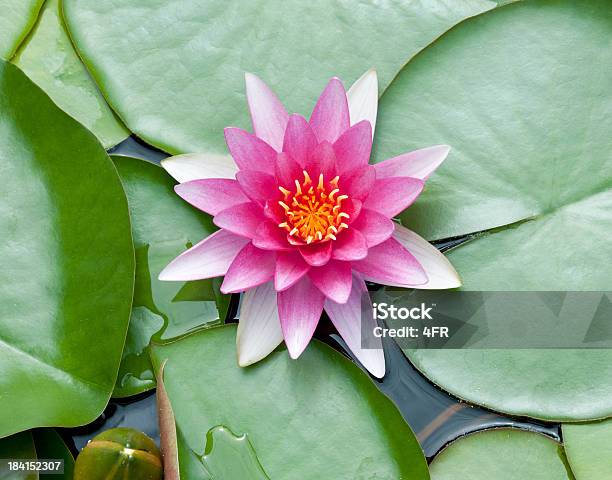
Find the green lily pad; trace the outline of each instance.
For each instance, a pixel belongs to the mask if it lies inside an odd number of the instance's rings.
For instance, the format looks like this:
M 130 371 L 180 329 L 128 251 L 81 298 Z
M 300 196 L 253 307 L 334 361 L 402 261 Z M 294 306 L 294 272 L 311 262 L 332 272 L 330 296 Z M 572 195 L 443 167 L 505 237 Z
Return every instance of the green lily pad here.
M 111 147 L 128 137 L 129 133 L 107 104 L 76 53 L 63 23 L 60 0 L 46 0 L 35 27 L 28 37 L 21 45 L 11 61 L 19 67 L 52 98 L 57 105 L 84 125 L 97 136 L 106 149 Z
M 452 443 L 436 456 L 430 467 L 432 480 L 516 480 L 520 479 L 539 480 L 574 480 L 566 464 L 566 460 L 561 445 L 543 435 L 516 430 L 501 429 L 471 434 Z
M 0 61 L 0 188 L 2 201 L 0 259 L 3 266 L 0 275 L 0 388 L 3 410 L 11 414 L 0 415 L 0 437 L 38 426 L 74 426 L 89 423 L 104 409 L 114 386 L 127 330 L 133 289 L 134 261 L 127 202 L 119 178 L 111 161 L 93 135 L 61 110 L 15 66 Z
M 452 147 L 449 157 L 428 182 L 420 198 L 402 217 L 403 223 L 430 239 L 440 239 L 488 229 L 530 218 L 546 221 L 573 207 L 588 209 L 590 215 L 598 206 L 589 204 L 589 199 L 609 190 L 612 173 L 612 138 L 609 134 L 612 127 L 612 100 L 608 73 L 612 68 L 612 10 L 607 0 L 590 0 L 585 2 L 536 0 L 511 4 L 466 21 L 429 46 L 403 69 L 380 101 L 374 157 L 377 162 L 411 149 L 442 143 Z M 552 226 L 556 236 L 566 233 Z M 598 230 L 580 233 L 598 234 Z
M 37 429 L 35 430 L 22 432 L 0 440 L 0 458 L 28 461 L 33 460 L 64 460 L 64 474 L 53 473 L 53 478 L 57 480 L 73 480 L 74 459 L 68 448 L 58 433 L 53 429 Z M 8 471 L 4 468 L 0 468 L 0 480 L 38 480 L 40 475 L 36 472 L 18 471 Z
M 202 466 L 192 451 L 200 456 L 204 454 L 207 430 L 220 425 L 247 436 L 259 461 L 269 478 L 283 478 L 351 480 L 376 478 L 387 479 L 409 478 L 417 480 L 429 478 L 423 453 L 412 432 L 397 409 L 359 368 L 344 356 L 318 341 L 313 341 L 299 360 L 292 360 L 284 350 L 274 352 L 264 360 L 248 368 L 240 368 L 236 362 L 235 325 L 228 325 L 203 330 L 162 346 L 153 345 L 152 354 L 157 369 L 165 359 L 164 382 L 176 419 L 182 475 L 192 479 L 188 472 L 202 472 Z
M 564 424 L 562 428 L 565 449 L 570 466 L 575 475 L 577 480 L 589 480 L 593 479 L 604 480 L 612 480 L 612 419 L 603 421 L 583 424 Z
M 221 322 L 225 319 L 230 297 L 219 293 L 219 279 L 204 280 L 193 282 L 165 282 L 158 280 L 159 273 L 172 259 L 216 230 L 209 216 L 192 207 L 177 196 L 173 189 L 175 183 L 161 167 L 146 161 L 128 157 L 113 156 L 114 161 L 124 186 L 130 210 L 134 243 L 136 254 L 136 280 L 132 315 L 126 346 L 114 396 L 123 397 L 137 394 L 155 387 L 155 379 L 147 350 L 151 338 L 155 336 L 166 339 L 181 335 L 197 327 L 214 322 Z
M 121 4 L 111 0 L 63 0 L 66 22 L 80 54 L 110 103 L 134 133 L 169 153 L 200 152 L 225 153 L 223 128 L 230 125 L 245 127 L 249 124 L 244 92 L 244 71 L 261 75 L 294 112 L 310 113 L 318 95 L 330 77 L 338 76 L 347 82 L 353 82 L 372 66 L 378 70 L 381 86 L 385 88 L 408 59 L 452 26 L 464 19 L 495 7 L 497 3 L 487 0 L 396 2 L 373 3 L 331 2 L 325 0 L 276 2 L 272 8 L 265 0 L 231 3 L 221 0 L 138 0 Z
M 419 232 L 433 238 L 479 230 L 523 219 L 530 218 L 487 233 L 449 252 L 449 258 L 462 277 L 466 290 L 610 290 L 612 286 L 612 244 L 608 241 L 612 230 L 612 118 L 606 113 L 612 110 L 612 97 L 607 72 L 612 69 L 612 35 L 612 11 L 607 0 L 576 3 L 569 1 L 515 3 L 466 21 L 432 45 L 410 63 L 382 99 L 379 126 L 379 154 L 385 147 L 390 155 L 400 139 L 410 138 L 416 144 L 451 143 L 455 152 L 431 178 L 422 201 L 407 211 L 404 220 Z M 424 350 L 406 353 L 421 372 L 442 388 L 463 399 L 507 413 L 568 422 L 601 418 L 612 415 L 612 352 L 607 350 L 517 351 L 495 350 Z
M 0 18 L 0 58 L 8 60 L 12 57 L 35 23 L 39 12 L 45 0 L 0 0 L 0 11 L 2 11 Z

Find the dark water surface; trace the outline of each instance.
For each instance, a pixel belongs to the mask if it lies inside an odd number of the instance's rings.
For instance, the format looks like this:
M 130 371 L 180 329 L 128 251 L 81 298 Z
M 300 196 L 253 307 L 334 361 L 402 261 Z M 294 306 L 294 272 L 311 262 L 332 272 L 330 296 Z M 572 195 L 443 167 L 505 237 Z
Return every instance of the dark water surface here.
M 505 427 L 521 429 L 541 433 L 560 441 L 560 424 L 546 423 L 524 418 L 506 416 L 462 402 L 432 384 L 410 363 L 401 350 L 391 339 L 383 339 L 388 371 L 382 380 L 372 379 L 377 387 L 395 403 L 417 436 L 429 460 L 447 444 L 464 435 L 486 429 Z M 76 454 L 93 437 L 106 429 L 120 426 L 131 427 L 144 432 L 159 442 L 159 434 L 154 393 L 150 392 L 130 399 L 111 401 L 100 418 L 89 425 L 73 429 L 62 429 L 61 433 Z M 149 146 L 140 140 L 131 137 L 108 152 L 113 154 L 131 156 L 156 163 L 165 158 L 166 154 Z M 327 318 L 323 318 L 314 336 L 348 356 L 352 356 Z M 445 251 L 469 239 L 464 237 L 435 243 L 440 250 Z M 234 296 L 227 321 L 236 322 L 238 297 Z

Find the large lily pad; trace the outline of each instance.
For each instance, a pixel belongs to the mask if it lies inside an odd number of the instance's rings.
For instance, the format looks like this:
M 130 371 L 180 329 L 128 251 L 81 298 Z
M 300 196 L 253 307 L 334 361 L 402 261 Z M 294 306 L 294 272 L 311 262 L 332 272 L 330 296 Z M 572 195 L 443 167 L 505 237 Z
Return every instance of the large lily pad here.
M 422 451 L 409 427 L 396 408 L 358 367 L 333 349 L 317 341 L 313 342 L 298 361 L 291 360 L 286 351 L 273 352 L 268 358 L 251 367 L 241 368 L 237 366 L 235 346 L 236 326 L 228 325 L 203 330 L 166 345 L 153 347 L 154 363 L 158 366 L 166 359 L 164 382 L 176 418 L 182 474 L 191 479 L 188 472 L 198 471 L 197 461 L 191 450 L 202 456 L 208 430 L 222 424 L 236 434 L 247 434 L 258 460 L 270 478 L 324 479 L 428 479 L 427 467 Z
M 0 11 L 3 13 L 0 16 L 0 58 L 8 60 L 14 55 L 17 49 L 35 23 L 38 13 L 45 0 L 0 0 Z
M 3 410 L 8 413 L 0 416 L 0 437 L 36 426 L 74 426 L 90 422 L 103 410 L 114 386 L 127 329 L 133 289 L 134 257 L 127 204 L 120 180 L 112 163 L 93 135 L 54 105 L 50 99 L 12 64 L 0 62 L 0 194 L 1 199 L 0 230 L 4 235 L 0 248 L 0 388 Z
M 536 0 L 508 5 L 464 22 L 427 48 L 406 66 L 381 99 L 374 160 L 379 161 L 413 148 L 442 143 L 449 144 L 452 150 L 446 162 L 429 180 L 424 193 L 402 218 L 405 223 L 430 239 L 444 238 L 492 228 L 532 217 L 547 222 L 570 209 L 588 211 L 586 218 L 603 206 L 590 204 L 590 199 L 610 190 L 612 171 L 612 116 L 612 97 L 608 72 L 612 69 L 612 10 L 607 0 L 590 0 L 585 2 Z M 594 230 L 576 232 L 571 238 L 602 231 L 594 229 L 598 219 L 582 218 Z M 556 237 L 569 233 L 569 229 L 550 226 Z M 553 236 L 550 245 L 559 245 Z M 588 245 L 598 245 L 594 238 Z M 567 218 L 561 226 L 568 226 Z
M 155 387 L 155 380 L 147 350 L 150 339 L 157 334 L 167 339 L 177 336 L 206 323 L 224 320 L 230 297 L 219 293 L 219 280 L 207 280 L 192 282 L 161 282 L 158 278 L 159 273 L 172 259 L 216 230 L 209 216 L 200 212 L 179 198 L 173 190 L 175 183 L 161 167 L 143 160 L 127 157 L 113 156 L 114 161 L 125 189 L 131 214 L 133 235 L 136 252 L 136 279 L 133 308 L 127 342 L 114 396 L 123 397 L 142 392 Z
M 466 21 L 423 52 L 409 64 L 383 98 L 378 129 L 380 137 L 379 151 L 396 148 L 394 135 L 421 144 L 445 142 L 453 145 L 455 153 L 433 177 L 422 202 L 408 211 L 407 223 L 432 238 L 477 230 L 531 217 L 527 220 L 491 232 L 453 250 L 448 255 L 469 290 L 607 290 L 612 289 L 612 245 L 609 240 L 612 229 L 612 116 L 612 93 L 607 73 L 612 69 L 612 13 L 609 2 L 595 0 L 578 4 L 570 1 L 539 1 L 514 4 Z M 459 397 L 504 412 L 552 420 L 575 421 L 612 416 L 612 352 L 592 350 L 533 351 L 423 350 L 408 353 L 415 365 L 434 382 Z
M 593 479 L 604 480 L 612 480 L 612 420 L 582 424 L 567 424 L 562 427 L 565 448 L 568 460 L 577 480 L 589 480 Z
M 515 430 L 503 429 L 472 434 L 453 443 L 438 454 L 431 465 L 431 480 L 517 480 L 521 479 L 538 480 L 574 480 L 567 467 L 562 447 L 553 440 L 538 434 Z
M 54 100 L 56 104 L 92 131 L 106 148 L 113 146 L 126 138 L 130 134 L 109 107 L 74 50 L 62 19 L 60 0 L 46 0 L 35 27 L 28 37 L 21 45 L 12 60 L 18 66 Z
M 257 73 L 274 88 L 293 111 L 309 113 L 318 94 L 331 76 L 338 76 L 350 83 L 371 67 L 377 68 L 382 87 L 386 87 L 409 58 L 459 21 L 495 7 L 497 3 L 487 0 L 396 2 L 343 2 L 288 0 L 272 4 L 264 0 L 228 3 L 224 0 L 142 0 L 118 2 L 114 0 L 64 0 L 64 9 L 66 20 L 79 52 L 109 101 L 133 132 L 157 147 L 172 153 L 204 151 L 214 153 L 225 152 L 223 128 L 229 125 L 247 127 L 248 115 L 244 97 L 244 71 Z

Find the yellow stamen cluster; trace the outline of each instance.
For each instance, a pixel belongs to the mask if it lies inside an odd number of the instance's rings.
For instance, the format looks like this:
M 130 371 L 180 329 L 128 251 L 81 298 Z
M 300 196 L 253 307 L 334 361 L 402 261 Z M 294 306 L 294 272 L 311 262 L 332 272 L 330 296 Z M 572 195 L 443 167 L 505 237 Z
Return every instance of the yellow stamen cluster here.
M 347 195 L 340 194 L 338 186 L 339 177 L 337 176 L 330 181 L 326 182 L 322 173 L 318 176 L 318 181 L 315 185 L 305 169 L 303 172 L 304 178 L 302 182 L 296 179 L 290 189 L 280 186 L 279 188 L 284 198 L 277 203 L 285 210 L 286 221 L 280 223 L 279 227 L 286 229 L 290 236 L 303 241 L 308 244 L 336 239 L 337 234 L 348 226 L 345 220 L 349 218 L 348 214 L 342 210 L 342 202 L 348 199 Z

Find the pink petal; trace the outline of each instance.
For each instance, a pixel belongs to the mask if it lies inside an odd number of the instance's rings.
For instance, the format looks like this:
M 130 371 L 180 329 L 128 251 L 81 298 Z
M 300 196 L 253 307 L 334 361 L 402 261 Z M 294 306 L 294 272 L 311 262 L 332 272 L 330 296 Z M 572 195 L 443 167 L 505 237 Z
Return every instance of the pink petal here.
M 259 249 L 249 243 L 240 251 L 230 266 L 226 274 L 220 289 L 223 294 L 240 292 L 255 287 L 272 279 L 275 270 L 276 256 L 274 252 Z
M 364 235 L 368 248 L 370 248 L 383 242 L 389 238 L 394 233 L 394 222 L 384 215 L 374 211 L 366 209 L 363 209 L 357 220 L 350 224 L 350 228 L 354 228 Z
M 308 274 L 313 284 L 328 298 L 340 304 L 346 303 L 351 292 L 352 281 L 351 264 L 347 262 L 331 260 L 324 266 L 311 268 Z
M 242 170 L 237 173 L 236 176 L 238 183 L 242 190 L 250 199 L 264 203 L 267 200 L 278 195 L 278 191 L 275 178 L 271 175 L 263 172 L 250 170 Z
M 350 124 L 354 125 L 362 120 L 368 120 L 372 128 L 372 136 L 373 136 L 376 123 L 378 100 L 378 82 L 376 70 L 370 69 L 361 76 L 349 89 L 347 93 L 347 97 L 350 115 Z
M 295 190 L 295 180 L 301 181 L 304 177 L 303 172 L 303 168 L 293 159 L 288 155 L 284 153 L 278 153 L 275 167 L 276 177 L 279 185 L 291 190 Z
M 332 256 L 334 259 L 346 261 L 360 260 L 366 258 L 368 251 L 366 240 L 364 236 L 357 230 L 349 227 L 349 229 L 341 232 L 334 243 L 333 248 Z
M 276 224 L 283 223 L 286 219 L 285 212 L 283 208 L 279 205 L 277 200 L 268 200 L 265 204 L 264 210 L 264 214 L 267 219 L 272 220 Z
M 422 180 L 406 177 L 394 177 L 390 178 L 377 179 L 371 192 L 364 203 L 364 208 L 376 211 L 388 217 L 394 217 L 413 203 L 420 194 L 423 188 L 424 184 Z
M 428 277 L 428 282 L 417 287 L 420 289 L 447 289 L 460 287 L 462 283 L 459 275 L 445 256 L 436 248 L 420 236 L 399 224 L 395 224 L 395 230 L 393 237 L 414 255 L 425 271 Z M 396 284 L 393 286 L 408 286 L 404 285 Z
M 353 198 L 349 198 L 342 203 L 342 210 L 349 215 L 346 223 L 350 224 L 358 218 L 362 209 L 362 203 L 360 200 Z
M 428 280 L 427 275 L 423 268 L 413 255 L 407 250 L 395 239 L 392 237 L 384 242 L 368 250 L 367 258 L 353 263 L 353 268 L 362 273 L 365 279 L 374 282 L 382 284 L 398 284 L 414 286 L 425 284 Z
M 294 251 L 288 252 L 278 252 L 275 274 L 275 288 L 277 291 L 281 291 L 285 290 L 293 285 L 305 275 L 311 267 L 306 263 L 298 252 Z
M 283 150 L 299 164 L 303 169 L 306 164 L 308 157 L 317 145 L 317 139 L 308 122 L 305 118 L 297 114 L 290 115 L 286 130 L 284 135 Z
M 374 187 L 376 179 L 376 175 L 374 167 L 370 165 L 365 165 L 367 166 L 358 167 L 340 176 L 340 185 L 342 193 L 348 194 L 350 198 L 352 198 L 363 200 L 369 195 Z
M 315 243 L 298 247 L 302 256 L 307 263 L 312 266 L 321 266 L 326 264 L 330 260 L 332 251 L 332 241 L 327 241 L 325 242 Z
M 275 223 L 268 220 L 264 220 L 257 229 L 254 237 L 253 238 L 253 244 L 257 247 L 266 250 L 289 250 L 292 248 L 287 241 L 286 234 L 286 230 L 282 229 Z
M 333 144 L 339 136 L 349 127 L 350 121 L 347 98 L 342 82 L 337 78 L 332 78 L 319 98 L 310 118 L 310 124 L 319 141 L 327 141 Z
M 274 172 L 274 167 L 277 153 L 273 148 L 261 139 L 254 135 L 244 130 L 233 127 L 229 127 L 224 130 L 226 142 L 229 150 L 233 158 L 240 170 L 255 170 L 270 173 Z
M 317 145 L 307 160 L 305 169 L 313 178 L 313 182 L 317 182 L 318 176 L 322 173 L 326 181 L 330 180 L 335 176 L 336 168 L 336 159 L 332 145 L 328 141 L 323 141 Z
M 281 343 L 283 339 L 277 305 L 277 297 L 272 282 L 268 282 L 247 291 L 243 296 L 240 311 L 240 319 L 238 324 L 236 341 L 237 347 L 238 364 L 243 367 L 253 364 L 266 357 Z
M 238 204 L 250 201 L 248 197 L 243 193 L 237 181 L 232 179 L 199 179 L 176 185 L 174 189 L 179 196 L 192 205 L 201 210 L 214 216 L 221 211 Z
M 280 151 L 282 147 L 284 134 L 288 119 L 288 115 L 284 107 L 278 98 L 266 84 L 259 77 L 246 72 L 245 77 L 247 98 L 254 131 L 257 136 L 266 142 L 276 150 Z
M 356 275 L 353 278 L 352 290 L 348 300 L 345 304 L 339 304 L 327 298 L 324 308 L 338 332 L 357 359 L 374 377 L 381 378 L 385 375 L 385 359 L 381 339 L 376 337 L 372 336 L 372 343 L 367 349 L 362 348 L 361 335 L 362 328 L 371 332 L 377 325 L 375 320 L 370 313 L 372 308 L 370 298 L 364 281 Z M 362 302 L 367 302 L 365 306 Z
M 298 358 L 310 341 L 322 313 L 325 297 L 311 282 L 308 277 L 304 277 L 290 288 L 277 293 L 279 315 L 284 338 L 291 358 Z
M 374 165 L 376 170 L 377 178 L 400 177 L 411 177 L 426 180 L 438 167 L 446 158 L 451 148 L 446 145 L 438 145 L 414 151 L 397 156 Z
M 218 213 L 212 221 L 219 227 L 225 229 L 233 233 L 250 238 L 254 237 L 257 229 L 261 223 L 265 218 L 262 207 L 253 202 L 235 205 Z
M 233 179 L 237 170 L 237 166 L 231 156 L 227 155 L 209 154 L 184 154 L 167 158 L 161 161 L 161 166 L 176 180 L 180 183 L 188 182 L 192 180 L 208 178 L 228 178 Z
M 363 120 L 345 131 L 337 140 L 334 144 L 334 149 L 338 163 L 338 170 L 340 174 L 368 164 L 370 156 L 372 144 L 372 130 L 370 124 L 367 120 Z
M 159 280 L 176 281 L 186 281 L 210 278 L 224 275 L 239 252 L 249 241 L 248 239 L 238 236 L 224 230 L 219 230 L 206 238 L 174 259 L 159 275 Z

